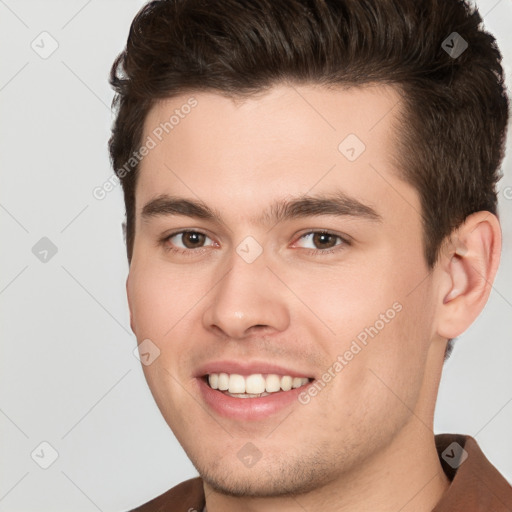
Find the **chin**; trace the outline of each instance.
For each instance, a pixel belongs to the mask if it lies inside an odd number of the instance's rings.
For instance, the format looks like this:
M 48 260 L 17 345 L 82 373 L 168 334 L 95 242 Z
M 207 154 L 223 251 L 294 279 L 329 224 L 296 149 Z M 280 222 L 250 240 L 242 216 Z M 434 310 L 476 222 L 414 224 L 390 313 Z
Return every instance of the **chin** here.
M 261 498 L 266 497 L 293 496 L 307 493 L 323 486 L 330 482 L 333 478 L 332 468 L 328 468 L 319 460 L 309 463 L 304 460 L 299 461 L 289 461 L 278 464 L 274 463 L 270 468 L 267 462 L 262 459 L 252 468 L 242 468 L 235 466 L 225 467 L 221 464 L 212 464 L 208 467 L 194 464 L 204 482 L 217 492 L 225 495 L 239 498 L 244 497 Z

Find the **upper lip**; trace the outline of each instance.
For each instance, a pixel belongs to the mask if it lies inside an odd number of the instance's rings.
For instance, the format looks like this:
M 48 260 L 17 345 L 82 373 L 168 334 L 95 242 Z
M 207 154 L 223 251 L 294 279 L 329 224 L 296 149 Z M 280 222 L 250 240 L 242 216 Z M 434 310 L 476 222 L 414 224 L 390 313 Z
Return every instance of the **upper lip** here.
M 203 365 L 197 370 L 196 377 L 202 377 L 214 373 L 222 373 L 246 375 L 257 374 L 271 374 L 284 375 L 294 377 L 304 377 L 313 378 L 310 372 L 289 368 L 271 363 L 265 362 L 245 362 L 230 360 L 219 360 L 210 362 Z

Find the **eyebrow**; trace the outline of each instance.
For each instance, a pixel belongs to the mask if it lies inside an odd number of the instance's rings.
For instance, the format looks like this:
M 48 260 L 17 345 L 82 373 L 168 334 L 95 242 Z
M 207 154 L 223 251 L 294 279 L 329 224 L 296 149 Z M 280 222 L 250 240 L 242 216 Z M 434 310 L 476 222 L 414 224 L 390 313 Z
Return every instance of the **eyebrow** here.
M 327 195 L 301 196 L 287 200 L 280 200 L 273 202 L 267 210 L 254 219 L 255 223 L 267 225 L 274 225 L 287 220 L 316 216 L 327 216 L 354 217 L 376 222 L 382 222 L 382 216 L 372 207 L 340 191 L 333 194 Z M 153 217 L 166 216 L 184 216 L 213 221 L 224 225 L 221 213 L 217 210 L 211 208 L 201 201 L 194 200 L 162 194 L 146 203 L 142 209 L 141 216 L 146 221 Z

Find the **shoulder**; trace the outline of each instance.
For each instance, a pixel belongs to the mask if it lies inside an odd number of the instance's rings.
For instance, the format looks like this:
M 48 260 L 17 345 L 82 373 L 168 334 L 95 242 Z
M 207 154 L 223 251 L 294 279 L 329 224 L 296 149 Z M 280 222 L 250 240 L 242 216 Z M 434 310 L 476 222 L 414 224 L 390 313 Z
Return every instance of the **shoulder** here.
M 186 512 L 201 512 L 204 506 L 204 493 L 202 479 L 197 477 L 183 482 L 148 502 L 130 511 L 131 512 L 171 512 L 175 511 Z

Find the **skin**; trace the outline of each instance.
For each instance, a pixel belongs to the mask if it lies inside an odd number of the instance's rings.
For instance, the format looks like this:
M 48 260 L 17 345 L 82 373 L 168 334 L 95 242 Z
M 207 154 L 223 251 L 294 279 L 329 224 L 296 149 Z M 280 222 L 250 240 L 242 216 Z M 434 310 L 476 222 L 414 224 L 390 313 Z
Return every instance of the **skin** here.
M 501 241 L 498 219 L 488 212 L 475 212 L 456 232 L 433 270 L 427 267 L 423 252 L 419 197 L 415 189 L 399 179 L 392 157 L 400 127 L 400 95 L 389 86 L 330 90 L 316 85 L 282 85 L 259 95 L 236 101 L 212 92 L 190 92 L 156 104 L 146 118 L 143 140 L 193 95 L 198 104 L 141 162 L 136 198 L 136 235 L 127 286 L 132 328 L 139 342 L 148 338 L 161 350 L 160 356 L 143 370 L 157 405 L 204 481 L 208 512 L 291 510 L 423 512 L 432 510 L 448 486 L 434 446 L 433 415 L 447 339 L 460 335 L 485 306 L 498 264 Z M 403 309 L 306 405 L 297 403 L 261 421 L 244 421 L 221 417 L 205 405 L 198 390 L 197 367 L 213 360 L 267 361 L 300 370 L 318 379 L 350 347 L 353 340 L 398 301 Z M 309 194 L 329 194 L 338 189 L 377 210 L 381 222 L 350 216 L 315 216 L 268 225 L 257 220 L 271 202 Z M 142 207 L 162 193 L 203 202 L 223 215 L 221 223 L 184 216 L 161 215 L 143 219 Z M 302 234 L 323 229 L 351 238 L 351 245 L 337 245 L 338 252 L 310 255 L 309 249 L 327 250 Z M 367 149 L 352 163 L 337 149 L 340 142 L 351 132 L 363 141 Z M 160 243 L 164 236 L 180 230 L 197 230 L 207 235 L 202 249 L 186 247 L 181 236 Z M 249 235 L 258 241 L 264 252 L 250 265 L 237 254 L 236 247 Z M 247 468 L 236 455 L 248 441 L 257 447 L 262 459 Z M 190 255 L 168 251 L 173 247 Z

